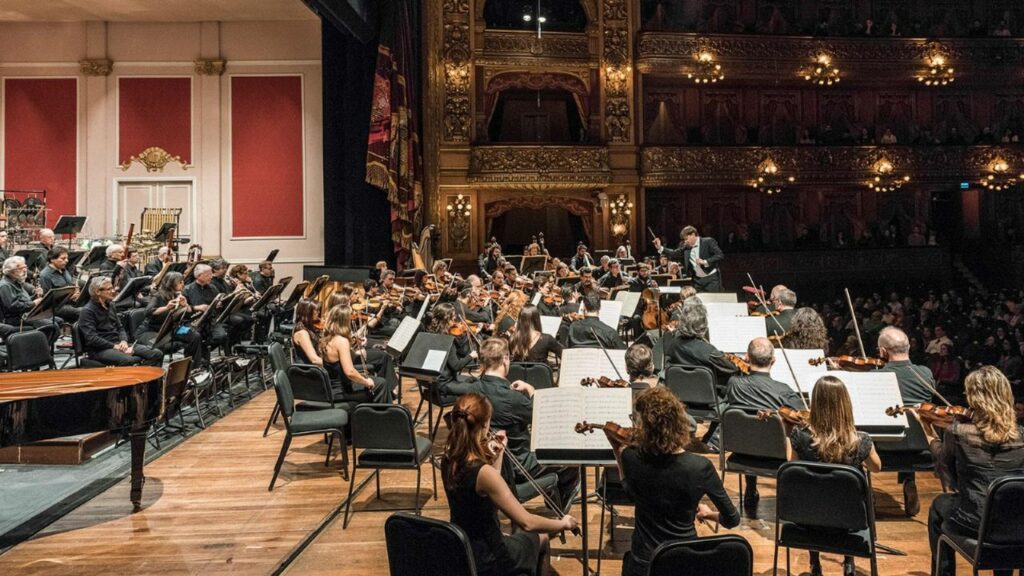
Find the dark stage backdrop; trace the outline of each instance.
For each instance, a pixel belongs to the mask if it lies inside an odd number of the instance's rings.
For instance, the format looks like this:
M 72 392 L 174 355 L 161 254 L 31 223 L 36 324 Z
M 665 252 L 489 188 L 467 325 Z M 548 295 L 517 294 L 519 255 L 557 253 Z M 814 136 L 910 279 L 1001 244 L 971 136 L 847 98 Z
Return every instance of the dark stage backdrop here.
M 370 111 L 377 52 L 377 40 L 363 44 L 346 32 L 340 31 L 328 22 L 322 20 L 323 114 L 324 233 L 324 256 L 326 265 L 371 265 L 383 259 L 394 269 L 394 260 L 390 232 L 390 210 L 385 193 L 365 183 Z

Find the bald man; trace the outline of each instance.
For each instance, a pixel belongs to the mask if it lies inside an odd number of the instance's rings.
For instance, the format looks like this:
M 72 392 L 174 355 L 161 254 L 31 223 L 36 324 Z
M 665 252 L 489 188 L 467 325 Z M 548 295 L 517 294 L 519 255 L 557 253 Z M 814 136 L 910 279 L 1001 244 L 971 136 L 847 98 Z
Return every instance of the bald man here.
M 887 361 L 885 366 L 879 370 L 895 373 L 904 405 L 914 405 L 932 401 L 935 381 L 929 368 L 913 364 L 909 357 L 909 339 L 901 329 L 890 326 L 883 329 L 879 334 L 877 342 L 880 357 Z M 898 479 L 903 485 L 905 511 L 909 517 L 916 515 L 920 508 L 914 472 L 899 472 Z M 904 443 L 900 442 L 893 446 L 885 446 L 879 444 L 878 450 L 884 461 L 895 461 L 900 455 L 907 456 L 907 450 L 901 448 Z
M 771 368 L 774 363 L 774 346 L 767 337 L 754 338 L 749 344 L 745 358 L 750 366 L 750 374 L 739 373 L 729 378 L 726 390 L 726 403 L 729 408 L 739 408 L 752 413 L 762 410 L 778 410 L 782 405 L 797 409 L 803 409 L 804 405 L 798 393 L 786 384 L 773 379 L 770 374 Z M 748 510 L 755 510 L 759 499 L 757 488 L 757 476 L 745 475 L 746 484 L 743 497 L 743 507 Z

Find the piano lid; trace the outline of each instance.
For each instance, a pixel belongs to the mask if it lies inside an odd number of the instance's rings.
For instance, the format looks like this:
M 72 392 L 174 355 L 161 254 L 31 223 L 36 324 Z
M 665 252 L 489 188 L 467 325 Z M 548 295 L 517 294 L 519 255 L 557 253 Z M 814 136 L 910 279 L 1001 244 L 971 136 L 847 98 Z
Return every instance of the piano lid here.
M 52 396 L 65 395 L 133 386 L 164 378 L 165 371 L 162 367 L 115 367 L 53 370 L 4 374 L 0 375 L 0 403 Z

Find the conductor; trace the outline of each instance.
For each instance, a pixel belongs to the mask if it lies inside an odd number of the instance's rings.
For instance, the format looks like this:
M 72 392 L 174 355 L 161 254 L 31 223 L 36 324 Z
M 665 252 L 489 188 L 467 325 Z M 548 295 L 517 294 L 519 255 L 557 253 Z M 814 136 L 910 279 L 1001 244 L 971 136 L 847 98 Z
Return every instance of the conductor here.
M 698 292 L 719 292 L 723 290 L 719 265 L 724 259 L 724 255 L 716 240 L 710 237 L 700 237 L 696 227 L 687 225 L 680 232 L 680 246 L 676 249 L 668 248 L 663 246 L 659 238 L 655 237 L 653 241 L 654 247 L 659 253 L 679 262 L 684 265 L 688 275 L 693 278 L 694 285 Z

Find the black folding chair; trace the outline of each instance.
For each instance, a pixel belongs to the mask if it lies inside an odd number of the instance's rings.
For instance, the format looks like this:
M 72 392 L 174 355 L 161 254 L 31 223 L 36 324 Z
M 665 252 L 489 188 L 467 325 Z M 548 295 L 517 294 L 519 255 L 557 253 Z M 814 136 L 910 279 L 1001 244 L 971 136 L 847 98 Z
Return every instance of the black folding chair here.
M 510 381 L 522 380 L 530 384 L 536 389 L 543 389 L 555 387 L 553 372 L 551 368 L 547 363 L 529 362 L 515 362 L 510 365 L 507 378 Z
M 1021 520 L 1021 513 L 1024 509 L 1024 476 L 1012 476 L 997 479 L 990 484 L 984 507 L 977 537 L 972 537 L 943 533 L 938 540 L 937 552 L 941 552 L 944 546 L 948 546 L 964 557 L 972 566 L 975 576 L 981 570 L 1024 570 L 1024 524 Z M 933 574 L 939 574 L 939 563 L 940 553 L 935 553 L 936 561 Z
M 739 500 L 737 507 L 742 509 L 743 480 L 746 475 L 775 478 L 781 465 L 787 461 L 787 437 L 783 422 L 777 415 L 761 422 L 756 415 L 737 408 L 731 408 L 726 410 L 722 417 L 721 432 L 721 446 L 719 454 L 721 475 L 724 483 L 727 472 L 739 473 Z M 730 453 L 727 459 L 726 452 Z
M 51 369 L 56 369 L 49 342 L 46 335 L 42 332 L 37 330 L 29 330 L 10 335 L 7 340 L 8 360 L 8 370 L 13 372 L 18 371 L 29 371 L 38 370 L 46 365 Z
M 398 511 L 385 521 L 385 534 L 390 572 L 391 576 L 476 576 L 475 562 L 468 538 L 462 529 L 451 523 Z
M 152 428 L 149 437 L 154 441 L 156 449 L 160 449 L 159 434 L 164 430 L 170 428 L 185 436 L 186 426 L 181 410 L 188 390 L 188 380 L 191 363 L 191 357 L 186 357 L 170 363 L 165 374 L 164 382 L 162 423 Z M 177 415 L 179 422 L 179 426 L 172 426 L 169 421 Z
M 709 429 L 702 440 L 706 442 L 710 439 L 721 418 L 721 408 L 715 385 L 715 378 L 711 371 L 705 367 L 670 365 L 666 367 L 665 378 L 665 386 L 671 391 L 686 405 L 688 414 L 698 421 L 709 422 Z
M 72 324 L 72 349 L 76 367 L 81 368 L 87 368 L 104 367 L 102 363 L 88 358 L 84 350 L 81 333 L 77 322 Z
M 753 553 L 749 542 L 739 535 L 721 535 L 684 541 L 670 541 L 659 545 L 652 555 L 648 575 L 653 576 L 674 576 L 682 574 L 714 574 L 718 576 L 751 576 L 753 572 Z

